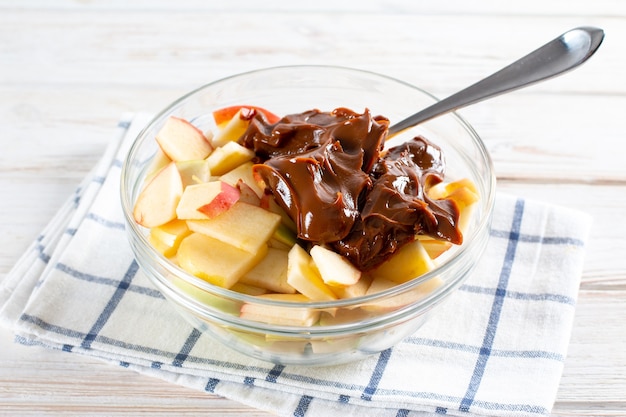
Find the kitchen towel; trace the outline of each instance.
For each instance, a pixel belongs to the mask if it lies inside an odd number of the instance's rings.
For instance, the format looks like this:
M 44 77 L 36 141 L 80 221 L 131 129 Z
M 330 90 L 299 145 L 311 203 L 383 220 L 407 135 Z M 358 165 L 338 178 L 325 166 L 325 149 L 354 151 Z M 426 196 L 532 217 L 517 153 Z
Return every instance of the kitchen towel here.
M 139 270 L 126 239 L 119 197 L 120 166 L 134 138 L 149 121 L 149 114 L 126 115 L 104 156 L 0 284 L 0 321 L 14 330 L 16 341 L 93 357 L 184 386 L 213 393 L 282 416 L 418 416 L 440 414 L 471 416 L 533 416 L 549 414 L 556 397 L 571 332 L 590 218 L 578 211 L 503 194 L 497 197 L 489 244 L 475 272 L 423 327 L 396 346 L 358 362 L 328 367 L 305 367 L 276 365 L 247 357 L 218 344 L 183 320 Z

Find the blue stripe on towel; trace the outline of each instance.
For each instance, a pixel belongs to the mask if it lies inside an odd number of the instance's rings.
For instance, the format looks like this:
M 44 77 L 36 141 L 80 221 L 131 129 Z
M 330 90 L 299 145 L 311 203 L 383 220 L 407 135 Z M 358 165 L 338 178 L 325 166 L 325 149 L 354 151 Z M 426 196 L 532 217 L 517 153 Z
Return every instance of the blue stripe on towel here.
M 84 218 L 94 222 L 107 228 L 121 230 L 125 230 L 125 224 L 121 222 L 114 222 L 93 213 L 88 213 Z
M 213 378 L 209 378 L 206 385 L 205 386 L 205 391 L 212 393 L 214 393 L 217 385 L 220 381 L 219 379 Z
M 391 356 L 392 349 L 390 348 L 380 353 L 377 363 L 371 377 L 368 385 L 363 392 L 361 396 L 362 400 L 371 401 L 372 397 L 376 390 Z
M 411 336 L 403 340 L 403 343 L 407 343 L 424 346 L 428 346 L 476 354 L 480 354 L 481 347 L 472 345 L 446 341 L 444 340 L 433 339 Z M 565 361 L 563 355 L 558 353 L 541 350 L 507 350 L 491 349 L 491 356 L 498 357 L 525 358 L 541 358 L 561 362 Z
M 513 264 L 519 239 L 521 226 L 524 210 L 524 204 L 523 200 L 516 200 L 515 209 L 508 243 L 503 264 L 501 270 L 497 288 L 492 306 L 486 331 L 483 339 L 483 343 L 471 378 L 465 395 L 460 404 L 459 411 L 468 412 L 473 402 L 485 371 L 486 365 L 490 355 L 494 340 L 503 305 L 507 287 Z
M 191 351 L 200 337 L 202 332 L 194 328 L 186 340 L 180 352 L 176 356 L 173 361 L 172 365 L 178 367 L 182 367 L 182 365 L 189 355 Z
M 117 288 L 93 326 L 83 340 L 80 346 L 85 349 L 90 349 L 92 343 L 95 339 L 113 313 L 125 293 L 138 270 L 138 265 L 135 260 L 133 260 L 124 277 L 119 283 Z
M 98 276 L 81 272 L 63 263 L 58 263 L 54 266 L 59 270 L 72 277 L 78 279 L 90 282 L 117 287 L 119 284 L 119 280 Z M 160 292 L 152 288 L 130 284 L 128 288 L 128 291 L 146 295 L 155 298 L 164 299 Z
M 313 397 L 307 395 L 303 395 L 300 400 L 295 411 L 293 412 L 294 417 L 304 417 L 313 398 Z
M 284 369 L 286 367 L 283 365 L 279 365 L 277 364 L 270 370 L 265 379 L 268 382 L 276 383 L 277 379 L 280 375 Z

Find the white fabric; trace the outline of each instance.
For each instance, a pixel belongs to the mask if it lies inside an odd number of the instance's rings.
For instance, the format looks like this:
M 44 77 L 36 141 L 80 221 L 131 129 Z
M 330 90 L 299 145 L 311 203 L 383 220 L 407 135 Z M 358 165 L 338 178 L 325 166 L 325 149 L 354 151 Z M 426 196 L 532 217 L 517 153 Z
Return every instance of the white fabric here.
M 0 285 L 0 320 L 14 329 L 18 342 L 88 355 L 175 383 L 213 393 L 284 416 L 410 416 L 434 414 L 490 416 L 528 416 L 548 414 L 554 402 L 569 342 L 590 219 L 577 211 L 499 194 L 488 248 L 476 272 L 419 331 L 393 348 L 359 362 L 333 367 L 312 368 L 275 365 L 249 358 L 221 346 L 194 329 L 175 312 L 138 269 L 126 239 L 119 200 L 119 176 L 122 161 L 133 138 L 148 121 L 148 115 L 130 115 L 118 125 L 119 133 L 101 160 Z

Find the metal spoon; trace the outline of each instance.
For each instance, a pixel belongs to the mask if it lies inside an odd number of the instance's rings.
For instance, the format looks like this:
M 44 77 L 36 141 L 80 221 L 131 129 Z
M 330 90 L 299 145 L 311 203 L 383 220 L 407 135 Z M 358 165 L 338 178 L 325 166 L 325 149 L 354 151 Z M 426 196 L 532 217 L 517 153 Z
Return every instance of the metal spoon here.
M 580 65 L 593 55 L 600 45 L 604 37 L 604 31 L 598 28 L 590 27 L 579 27 L 566 32 L 557 38 L 495 73 L 480 81 L 391 126 L 388 133 L 388 138 L 406 129 L 443 114 L 528 85 L 559 75 Z

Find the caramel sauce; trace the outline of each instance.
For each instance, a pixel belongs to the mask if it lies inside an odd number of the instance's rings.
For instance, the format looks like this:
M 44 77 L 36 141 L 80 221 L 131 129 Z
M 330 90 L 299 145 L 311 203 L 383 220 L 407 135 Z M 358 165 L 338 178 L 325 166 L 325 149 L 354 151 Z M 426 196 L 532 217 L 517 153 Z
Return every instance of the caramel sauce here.
M 390 120 L 381 116 L 372 117 L 367 108 L 361 115 L 345 108 L 338 108 L 330 112 L 315 110 L 285 116 L 276 123 L 270 124 L 261 113 L 249 114 L 250 125 L 238 143 L 255 151 L 258 161 L 253 170 L 264 182 L 278 203 L 296 223 L 298 238 L 313 244 L 325 244 L 346 257 L 361 270 L 372 269 L 387 259 L 401 246 L 415 239 L 416 234 L 424 234 L 458 244 L 462 243 L 462 235 L 457 226 L 459 210 L 452 200 L 431 200 L 427 194 L 428 188 L 443 181 L 445 168 L 444 157 L 439 147 L 422 137 L 416 137 L 400 145 L 383 151 Z

